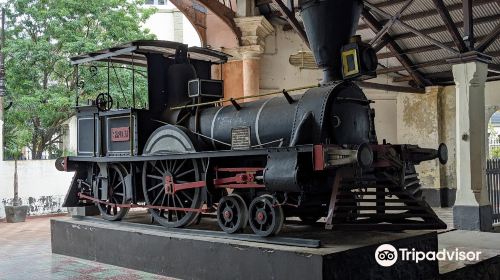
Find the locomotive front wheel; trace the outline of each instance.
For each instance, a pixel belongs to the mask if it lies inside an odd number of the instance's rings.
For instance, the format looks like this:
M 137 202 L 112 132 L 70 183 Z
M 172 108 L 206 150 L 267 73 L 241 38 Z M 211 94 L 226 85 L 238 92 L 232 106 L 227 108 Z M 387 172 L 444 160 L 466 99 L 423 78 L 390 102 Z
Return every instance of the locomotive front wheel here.
M 116 204 L 127 204 L 125 193 L 125 184 L 124 179 L 127 174 L 125 168 L 120 165 L 113 164 L 108 166 L 107 174 L 107 178 L 104 178 L 100 173 L 97 179 L 96 189 L 94 192 L 94 197 L 100 200 L 103 200 L 103 191 L 106 186 L 104 179 L 107 181 L 107 197 L 106 202 Z M 101 203 L 97 203 L 101 215 L 105 220 L 116 221 L 120 220 L 129 212 L 129 208 L 120 207 Z
M 229 233 L 233 233 L 242 231 L 246 226 L 248 222 L 248 212 L 246 204 L 242 197 L 237 194 L 232 193 L 230 195 L 222 197 L 219 202 L 217 210 L 217 221 L 220 227 L 224 232 Z
M 142 175 L 142 183 L 145 202 L 147 206 L 167 207 L 174 208 L 174 210 L 149 208 L 149 212 L 156 221 L 166 227 L 172 228 L 188 226 L 194 222 L 199 214 L 199 212 L 187 210 L 190 209 L 200 209 L 202 204 L 202 193 L 201 188 L 192 188 L 180 190 L 174 192 L 170 187 L 172 182 L 179 183 L 197 182 L 202 180 L 199 164 L 195 159 L 178 159 L 180 160 L 158 161 L 149 161 L 144 163 Z
M 281 205 L 273 205 L 274 198 L 270 195 L 263 195 L 258 197 L 254 198 L 249 208 L 249 215 L 250 217 L 249 222 L 251 227 L 255 234 L 262 236 L 268 236 L 277 235 L 280 231 L 283 225 L 284 221 L 284 214 Z

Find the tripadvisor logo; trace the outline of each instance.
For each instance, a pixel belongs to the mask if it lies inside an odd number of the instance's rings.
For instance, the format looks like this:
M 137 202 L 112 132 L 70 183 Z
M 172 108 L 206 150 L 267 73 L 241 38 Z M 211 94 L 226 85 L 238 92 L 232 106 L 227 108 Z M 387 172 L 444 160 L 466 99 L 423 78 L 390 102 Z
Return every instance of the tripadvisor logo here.
M 481 251 L 459 251 L 458 247 L 453 250 L 442 249 L 438 251 L 418 251 L 413 248 L 411 250 L 407 248 L 401 248 L 397 249 L 393 246 L 389 244 L 382 244 L 375 250 L 375 259 L 378 264 L 385 267 L 389 267 L 395 264 L 398 260 L 405 261 L 412 261 L 416 263 L 426 260 L 431 261 L 439 260 L 440 261 L 446 260 L 453 261 L 478 261 Z
M 387 267 L 391 266 L 397 261 L 398 257 L 398 253 L 395 247 L 389 244 L 382 244 L 376 249 L 375 254 L 375 258 L 378 264 L 382 266 Z

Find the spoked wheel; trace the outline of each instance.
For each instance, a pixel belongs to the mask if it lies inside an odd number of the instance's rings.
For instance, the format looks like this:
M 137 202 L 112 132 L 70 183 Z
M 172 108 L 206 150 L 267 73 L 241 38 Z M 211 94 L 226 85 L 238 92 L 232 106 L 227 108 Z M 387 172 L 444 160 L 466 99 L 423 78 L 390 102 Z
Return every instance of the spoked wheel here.
M 273 197 L 270 195 L 263 195 L 255 198 L 252 202 L 249 208 L 249 215 L 250 217 L 249 222 L 251 227 L 255 234 L 262 236 L 270 236 L 278 234 L 282 227 L 284 222 L 284 215 L 282 207 L 279 205 L 273 205 Z
M 94 197 L 100 200 L 115 204 L 127 204 L 125 193 L 125 183 L 124 178 L 126 177 L 127 173 L 126 169 L 120 165 L 112 164 L 108 166 L 107 174 L 107 178 L 104 178 L 103 173 L 99 174 L 97 181 L 96 188 L 94 192 Z M 97 203 L 101 215 L 105 220 L 116 221 L 121 220 L 128 212 L 130 208 L 119 207 L 115 205 L 110 205 L 102 203 Z M 107 182 L 107 198 L 103 199 L 103 191 L 106 186 L 106 180 Z
M 199 169 L 198 162 L 194 159 L 179 159 L 181 160 L 157 161 L 148 161 L 143 165 L 142 182 L 145 202 L 148 206 L 171 207 L 171 210 L 165 209 L 149 209 L 150 214 L 162 225 L 168 227 L 180 227 L 187 226 L 194 222 L 199 214 L 199 212 L 189 211 L 189 209 L 200 209 L 202 202 L 202 192 L 200 187 L 175 190 L 174 184 L 196 183 L 201 181 L 201 173 Z
M 246 204 L 242 197 L 234 193 L 227 196 L 222 197 L 219 202 L 217 212 L 217 220 L 219 225 L 221 229 L 227 233 L 233 233 L 241 231 L 245 228 L 248 222 L 248 212 Z

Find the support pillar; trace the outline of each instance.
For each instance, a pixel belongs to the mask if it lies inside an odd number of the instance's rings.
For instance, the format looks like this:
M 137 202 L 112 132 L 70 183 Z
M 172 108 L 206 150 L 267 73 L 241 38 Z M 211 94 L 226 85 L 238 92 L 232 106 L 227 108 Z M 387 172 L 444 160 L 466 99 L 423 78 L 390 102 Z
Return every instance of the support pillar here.
M 273 32 L 274 30 L 273 26 L 262 16 L 255 16 L 253 17 L 247 17 L 235 18 L 236 25 L 238 26 L 242 33 L 241 42 L 242 45 L 238 48 L 237 52 L 242 60 L 243 88 L 243 96 L 249 96 L 259 94 L 260 84 L 260 55 L 264 52 L 265 38 Z M 249 101 L 249 99 L 245 99 L 245 101 Z
M 249 96 L 259 94 L 260 84 L 260 52 L 247 52 L 242 53 L 243 80 L 243 88 L 244 96 Z
M 485 83 L 487 76 L 487 63 L 475 60 L 453 65 L 453 74 L 456 87 L 456 160 L 457 184 L 456 202 L 453 211 L 454 226 L 458 229 L 488 231 L 492 229 L 492 208 L 488 198 L 485 170 L 486 164 L 485 139 L 486 131 L 484 112 L 485 108 Z

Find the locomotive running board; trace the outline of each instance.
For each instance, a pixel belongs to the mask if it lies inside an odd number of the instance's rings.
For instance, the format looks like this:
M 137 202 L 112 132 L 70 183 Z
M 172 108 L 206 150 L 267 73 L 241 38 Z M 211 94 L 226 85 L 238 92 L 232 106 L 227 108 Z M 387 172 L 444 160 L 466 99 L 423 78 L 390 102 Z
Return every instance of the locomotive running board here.
M 184 234 L 185 235 L 198 236 L 211 237 L 235 240 L 280 245 L 311 248 L 317 248 L 321 247 L 321 241 L 316 239 L 307 239 L 288 237 L 282 237 L 278 236 L 270 237 L 262 237 L 252 234 L 228 234 L 223 232 L 207 230 L 180 228 L 168 228 L 158 225 L 152 225 L 128 222 L 121 221 L 119 224 L 123 224 L 127 226 L 139 228 L 145 228 L 158 230 L 158 229 L 174 233 Z M 116 224 L 116 222 L 109 221 L 96 217 L 73 216 L 74 219 L 91 221 L 103 224 Z

